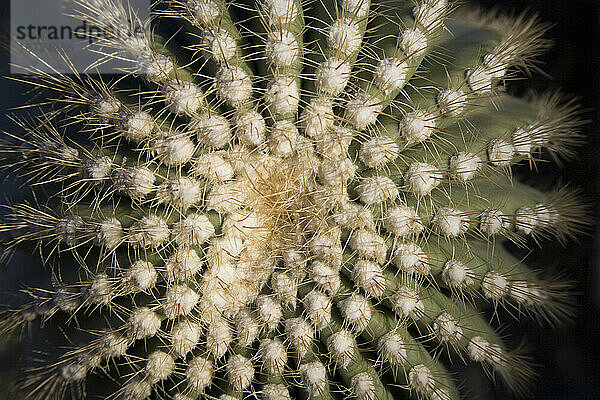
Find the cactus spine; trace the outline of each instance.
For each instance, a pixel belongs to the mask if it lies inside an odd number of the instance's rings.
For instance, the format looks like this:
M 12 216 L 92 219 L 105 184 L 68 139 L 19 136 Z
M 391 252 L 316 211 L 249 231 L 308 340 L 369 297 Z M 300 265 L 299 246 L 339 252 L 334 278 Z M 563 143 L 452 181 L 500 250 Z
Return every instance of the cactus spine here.
M 186 0 L 153 2 L 153 21 L 140 21 L 118 0 L 78 1 L 82 17 L 114 32 L 92 48 L 106 59 L 116 57 L 130 63 L 125 79 L 78 74 L 47 74 L 29 67 L 25 82 L 50 92 L 52 108 L 19 124 L 23 132 L 10 133 L 2 145 L 4 167 L 14 171 L 37 192 L 36 201 L 9 204 L 2 226 L 11 250 L 33 245 L 44 257 L 46 278 L 22 291 L 25 297 L 6 309 L 2 319 L 5 332 L 29 327 L 28 346 L 38 353 L 21 374 L 20 389 L 34 399 L 83 398 L 94 395 L 122 399 L 259 398 L 269 400 L 298 398 L 379 400 L 403 397 L 450 400 L 461 396 L 441 357 L 474 361 L 518 392 L 525 392 L 533 371 L 524 354 L 507 346 L 482 312 L 486 304 L 556 322 L 569 315 L 564 284 L 530 269 L 501 245 L 507 240 L 523 247 L 550 236 L 568 240 L 584 226 L 585 211 L 572 189 L 543 192 L 512 178 L 511 165 L 537 162 L 544 153 L 570 157 L 578 140 L 579 110 L 574 100 L 555 92 L 519 98 L 507 94 L 504 83 L 535 66 L 535 57 L 549 45 L 543 38 L 546 27 L 535 18 L 491 14 L 439 0 L 408 1 Z

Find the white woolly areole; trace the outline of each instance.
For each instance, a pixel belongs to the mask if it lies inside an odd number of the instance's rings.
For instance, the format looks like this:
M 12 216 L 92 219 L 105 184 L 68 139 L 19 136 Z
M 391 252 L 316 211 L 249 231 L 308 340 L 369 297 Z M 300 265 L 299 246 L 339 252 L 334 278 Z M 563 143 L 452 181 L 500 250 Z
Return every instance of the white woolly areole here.
M 168 240 L 170 235 L 170 231 L 166 222 L 161 218 L 155 215 L 143 216 L 140 220 L 135 222 L 130 228 L 129 236 L 131 241 L 134 245 L 145 248 L 150 247 L 157 248 Z
M 374 230 L 375 228 L 375 224 L 372 211 L 367 207 L 349 201 L 349 202 L 343 204 L 335 211 L 334 218 L 335 223 L 342 227 L 351 229 L 362 228 L 368 228 Z
M 483 66 L 478 66 L 478 67 L 467 70 L 467 82 L 472 91 L 478 94 L 485 94 L 491 92 L 493 86 L 493 82 L 495 78 L 493 73 L 492 73 Z
M 144 54 L 136 60 L 136 73 L 143 77 L 146 80 L 150 82 L 159 83 L 169 78 L 169 74 L 176 69 L 175 64 L 168 56 L 154 52 Z
M 453 316 L 446 312 L 442 312 L 433 322 L 432 327 L 433 331 L 437 338 L 441 342 L 446 342 L 457 343 L 461 339 L 462 335 L 462 328 L 458 325 L 458 321 Z
M 331 310 L 332 304 L 331 300 L 328 296 L 317 290 L 313 290 L 303 298 L 303 302 L 306 313 L 311 321 L 319 330 L 328 325 L 331 318 Z
M 510 219 L 500 210 L 495 210 L 491 209 L 493 210 L 488 210 L 482 213 L 480 217 L 480 230 L 489 236 L 494 235 L 501 233 L 505 230 L 510 229 L 511 225 Z
M 330 357 L 337 367 L 346 368 L 352 359 L 356 345 L 354 341 L 354 335 L 346 330 L 343 329 L 331 335 L 327 340 L 327 348 Z
M 448 207 L 440 207 L 437 211 L 431 221 L 432 228 L 439 234 L 448 237 L 456 237 L 467 232 L 469 225 L 468 216 L 460 210 Z
M 149 290 L 155 286 L 158 274 L 155 268 L 150 262 L 142 260 L 136 260 L 126 272 L 123 277 L 123 283 L 128 290 L 134 292 L 140 292 Z
M 367 372 L 361 372 L 352 377 L 350 384 L 353 393 L 357 398 L 359 400 L 374 400 L 376 396 L 375 386 L 373 377 Z
M 176 324 L 172 329 L 170 333 L 172 347 L 175 352 L 184 358 L 190 351 L 196 347 L 200 339 L 202 329 L 200 325 L 186 320 L 184 320 Z
M 297 148 L 300 139 L 298 130 L 296 126 L 293 122 L 286 120 L 276 121 L 272 127 L 269 136 L 269 147 L 271 152 L 275 155 L 283 157 L 291 156 Z
M 120 191 L 124 192 L 132 198 L 137 199 L 142 198 L 154 190 L 155 175 L 152 171 L 145 167 L 134 167 L 117 170 L 114 176 L 115 182 L 115 187 Z
M 125 355 L 129 345 L 129 340 L 125 337 L 119 336 L 111 332 L 110 332 L 101 337 L 100 342 L 99 340 L 100 354 L 105 358 L 117 358 Z
M 74 311 L 79 307 L 80 303 L 80 293 L 66 287 L 58 287 L 53 297 L 53 301 L 59 308 L 61 310 L 68 313 L 72 313 Z
M 268 295 L 259 295 L 256 300 L 256 309 L 259 319 L 262 323 L 266 325 L 267 330 L 271 331 L 277 327 L 283 315 L 280 303 L 273 297 Z
M 396 330 L 392 330 L 379 338 L 377 347 L 380 355 L 383 359 L 389 363 L 391 367 L 396 367 L 405 363 L 407 359 L 407 347 L 401 335 Z
M 459 152 L 459 153 L 451 157 L 449 163 L 449 175 L 453 178 L 465 182 L 472 179 L 478 173 L 481 166 L 481 158 L 475 154 L 464 152 Z
M 245 204 L 248 193 L 244 187 L 238 182 L 234 181 L 232 182 L 213 186 L 207 198 L 207 208 L 215 210 L 222 214 L 230 213 L 240 208 Z
M 418 28 L 414 28 L 412 29 L 408 29 L 402 32 L 397 41 L 398 42 L 398 46 L 404 53 L 407 57 L 412 58 L 417 58 L 423 56 L 427 50 L 428 42 L 427 36 Z
M 283 384 L 268 384 L 263 387 L 262 392 L 262 400 L 291 400 L 288 388 Z
M 516 154 L 523 156 L 529 156 L 537 145 L 541 145 L 540 140 L 534 137 L 535 133 L 535 129 L 527 128 L 519 128 L 513 133 L 512 137 L 512 141 Z
M 375 137 L 368 140 L 361 145 L 359 156 L 360 160 L 369 168 L 374 168 L 382 166 L 396 159 L 399 155 L 401 150 L 399 146 L 393 138 L 384 136 Z
M 150 145 L 152 149 L 162 162 L 168 166 L 177 166 L 187 163 L 193 155 L 195 151 L 195 145 L 188 136 L 174 133 L 170 134 L 165 132 Z
M 434 131 L 435 127 L 435 116 L 425 110 L 416 110 L 408 113 L 399 124 L 399 129 L 405 140 L 410 143 L 417 143 L 428 139 Z
M 407 80 L 409 72 L 408 64 L 396 57 L 389 57 L 379 61 L 379 62 L 375 69 L 374 76 L 374 80 L 380 90 L 387 94 L 397 90 L 403 87 Z
M 299 50 L 299 46 L 293 33 L 285 29 L 280 30 L 276 30 L 268 33 L 267 40 L 265 47 L 265 51 L 267 59 L 273 65 L 282 67 L 291 66 L 298 56 Z
M 190 82 L 183 82 L 175 81 L 165 87 L 165 102 L 171 112 L 180 115 L 190 115 L 200 108 L 204 99 L 204 95 L 201 89 L 196 85 Z
M 85 177 L 89 179 L 98 181 L 106 179 L 110 177 L 112 170 L 112 160 L 108 157 L 100 157 L 84 161 L 85 167 L 82 172 Z
M 310 249 L 312 253 L 317 259 L 328 262 L 337 267 L 341 264 L 343 250 L 340 239 L 341 235 L 341 230 L 339 227 L 335 227 L 325 232 L 320 232 L 315 235 L 310 242 Z
M 160 185 L 156 194 L 157 199 L 160 203 L 169 204 L 180 209 L 185 210 L 202 200 L 203 188 L 200 181 L 184 176 L 170 181 L 167 181 Z
M 151 114 L 144 111 L 138 111 L 127 117 L 125 121 L 125 130 L 124 135 L 127 139 L 135 142 L 139 142 L 151 136 L 153 132 L 154 126 L 154 120 Z
M 300 98 L 298 86 L 295 78 L 286 76 L 275 76 L 272 81 L 269 82 L 264 95 L 265 104 L 266 104 L 271 114 L 275 115 L 292 113 L 296 113 L 297 111 Z
M 80 216 L 76 215 L 69 215 L 62 218 L 56 223 L 55 228 L 56 235 L 60 238 L 61 241 L 66 243 L 70 246 L 76 245 L 75 244 L 80 235 L 81 228 L 84 228 L 84 221 Z
M 466 106 L 467 102 L 467 97 L 465 93 L 460 89 L 449 89 L 439 92 L 437 98 L 437 104 L 440 110 L 441 114 L 451 117 L 456 117 L 460 115 L 464 110 Z
M 347 84 L 351 73 L 351 66 L 343 59 L 329 58 L 318 66 L 315 76 L 316 82 L 316 86 L 318 90 L 332 96 L 337 96 L 343 91 Z
M 253 211 L 246 209 L 241 210 L 237 210 L 227 215 L 222 225 L 222 231 L 224 235 L 236 235 L 243 239 L 247 239 L 249 237 L 261 237 L 265 231 L 262 227 L 257 214 Z
M 251 383 L 254 377 L 255 372 L 251 360 L 239 354 L 232 354 L 228 360 L 226 366 L 226 370 L 229 382 L 235 391 L 239 392 L 247 388 Z
M 304 109 L 302 113 L 301 122 L 304 129 L 304 133 L 311 138 L 322 139 L 326 132 L 333 126 L 335 119 L 332 106 L 332 101 L 327 98 L 318 98 L 312 100 Z
M 221 12 L 218 6 L 214 1 L 210 0 L 187 0 L 186 3 L 188 10 L 204 25 L 210 26 L 219 16 Z
M 304 318 L 291 318 L 284 321 L 285 333 L 288 341 L 289 341 L 296 352 L 299 359 L 303 358 L 305 354 L 309 349 L 314 338 L 314 329 Z
M 266 129 L 266 124 L 261 114 L 254 110 L 245 110 L 241 109 L 236 111 L 233 122 L 235 135 L 237 136 L 241 143 L 253 147 L 258 146 L 265 141 Z
M 326 377 L 327 375 L 325 367 L 321 362 L 317 361 L 303 364 L 298 368 L 304 387 L 308 392 L 310 397 L 318 396 L 320 394 L 326 389 L 327 383 Z
M 106 219 L 99 224 L 97 228 L 96 238 L 99 244 L 109 249 L 114 249 L 120 244 L 123 239 L 123 229 L 121 223 L 114 217 Z
M 272 375 L 279 375 L 283 373 L 288 361 L 288 357 L 286 348 L 282 342 L 276 338 L 274 339 L 263 339 L 260 344 L 258 352 L 263 362 L 263 368 L 268 373 Z
M 443 22 L 447 6 L 447 0 L 428 0 L 413 8 L 413 15 L 416 21 L 428 31 L 436 30 Z
M 357 229 L 351 234 L 349 242 L 350 247 L 357 252 L 360 257 L 364 258 L 373 259 L 381 263 L 384 262 L 386 255 L 386 247 L 384 238 L 375 232 L 368 229 Z
M 238 311 L 234 319 L 234 323 L 236 335 L 238 341 L 241 346 L 246 347 L 250 345 L 256 338 L 260 329 L 260 327 L 258 323 L 254 317 L 251 311 L 247 309 L 243 309 Z
M 93 101 L 90 105 L 90 111 L 95 114 L 101 117 L 114 117 L 118 113 L 121 106 L 120 102 L 114 98 L 110 97 L 105 98 L 100 96 L 93 100 Z
M 437 168 L 430 164 L 423 162 L 412 162 L 404 176 L 404 190 L 419 195 L 429 195 L 433 189 L 440 184 L 443 177 L 442 172 Z
M 187 383 L 189 388 L 198 393 L 204 393 L 205 389 L 211 385 L 214 372 L 214 367 L 211 361 L 202 357 L 195 357 L 189 361 L 185 374 Z
M 388 176 L 374 176 L 365 178 L 357 188 L 360 199 L 362 203 L 369 205 L 385 201 L 389 199 L 393 200 L 399 195 L 399 191 L 394 182 Z
M 96 304 L 107 305 L 109 304 L 113 296 L 113 291 L 111 283 L 107 275 L 102 273 L 94 276 L 94 277 L 86 288 L 85 293 L 89 301 Z
M 395 312 L 401 318 L 409 317 L 412 319 L 417 320 L 423 317 L 424 313 L 424 304 L 420 297 L 415 290 L 409 288 L 404 286 L 397 290 L 390 299 Z
M 515 226 L 517 230 L 527 235 L 531 234 L 536 227 L 538 226 L 539 222 L 535 210 L 530 207 L 525 206 L 518 209 L 515 214 Z
M 522 280 L 513 280 L 510 285 L 509 294 L 513 299 L 519 303 L 531 306 L 539 305 L 539 303 L 548 300 L 549 296 L 539 285 Z
M 209 180 L 219 182 L 224 182 L 233 179 L 234 175 L 234 170 L 232 164 L 222 156 L 224 154 L 214 153 L 206 153 L 197 158 L 194 164 L 194 172 L 199 175 Z
M 378 115 L 383 111 L 383 105 L 377 97 L 361 92 L 347 102 L 345 112 L 345 118 L 357 129 L 361 130 L 376 122 Z
M 170 319 L 174 319 L 180 315 L 185 315 L 189 314 L 198 302 L 200 296 L 193 290 L 184 284 L 178 284 L 168 288 L 165 294 L 165 298 L 161 304 L 165 315 Z
M 134 400 L 144 400 L 150 397 L 152 393 L 152 386 L 149 380 L 136 377 L 128 382 L 123 388 L 123 398 Z
M 315 260 L 311 265 L 311 270 L 309 275 L 311 280 L 313 280 L 319 288 L 323 289 L 327 294 L 333 294 L 337 292 L 341 284 L 339 275 L 339 271 L 335 268 L 327 264 L 317 260 Z
M 294 22 L 298 14 L 298 11 L 294 0 L 265 0 L 266 15 L 270 25 L 278 27 L 280 26 L 284 27 Z
M 414 208 L 404 205 L 399 205 L 387 209 L 384 219 L 384 226 L 386 230 L 393 234 L 401 237 L 405 237 L 411 235 L 418 235 L 423 231 L 424 227 L 421 219 Z
M 430 392 L 434 388 L 435 384 L 435 380 L 429 368 L 422 364 L 420 364 L 411 368 L 408 374 L 408 378 L 409 384 L 411 388 L 419 393 L 424 394 Z
M 338 306 L 345 321 L 353 326 L 357 331 L 361 331 L 367 328 L 371 318 L 371 308 L 367 299 L 363 296 L 359 294 L 354 294 L 349 297 L 339 302 Z
M 482 290 L 485 296 L 490 299 L 494 300 L 498 300 L 505 296 L 508 292 L 510 283 L 506 277 L 500 273 L 495 271 L 490 271 L 484 275 L 483 279 L 481 283 Z
M 216 318 L 207 325 L 206 334 L 206 350 L 210 353 L 217 359 L 218 359 L 225 355 L 233 339 L 231 329 L 228 322 L 222 318 Z
M 208 146 L 219 149 L 225 147 L 231 139 L 232 135 L 231 128 L 228 119 L 214 113 L 209 114 L 204 114 L 201 116 L 192 120 L 190 124 L 191 129 L 196 132 L 199 142 Z
M 366 260 L 357 260 L 352 270 L 352 279 L 356 286 L 364 290 L 366 294 L 377 298 L 383 295 L 386 287 L 386 280 L 383 274 L 383 271 L 380 265 L 372 261 Z
M 445 283 L 451 288 L 464 288 L 474 283 L 472 275 L 470 271 L 463 263 L 459 261 L 454 259 L 449 259 L 444 265 L 442 272 L 442 278 Z
M 339 2 L 342 9 L 344 11 L 348 14 L 353 14 L 357 17 L 364 17 L 369 10 L 370 4 L 370 0 L 340 0 Z
M 161 325 L 161 320 L 158 314 L 155 313 L 146 307 L 141 307 L 133 310 L 131 313 L 128 320 L 128 336 L 133 340 L 137 340 L 156 335 Z
M 212 59 L 219 63 L 225 63 L 231 59 L 236 53 L 237 45 L 235 40 L 230 33 L 226 30 L 219 27 L 213 28 L 212 27 L 205 30 L 202 35 L 202 40 L 201 44 L 204 55 L 207 59 Z
M 172 356 L 162 351 L 155 351 L 149 355 L 146 364 L 145 371 L 150 380 L 149 382 L 153 384 L 166 379 L 174 372 L 175 366 L 175 362 Z
M 86 376 L 88 371 L 86 366 L 82 364 L 73 362 L 69 362 L 68 364 L 61 365 L 60 370 L 61 377 L 65 380 L 69 382 L 82 381 Z
M 250 77 L 241 67 L 222 65 L 217 72 L 215 78 L 215 86 L 220 99 L 233 106 L 239 105 L 250 98 L 252 91 L 252 82 Z
M 515 154 L 515 150 L 514 146 L 510 143 L 501 139 L 493 139 L 488 145 L 487 150 L 488 158 L 492 165 L 499 166 L 509 166 Z
M 187 280 L 193 277 L 201 269 L 202 261 L 194 249 L 184 247 L 180 247 L 169 257 L 165 263 L 165 268 L 167 272 L 167 278 L 169 281 L 178 280 Z
M 362 40 L 360 29 L 356 21 L 350 18 L 341 18 L 334 21 L 329 28 L 329 30 L 327 38 L 329 49 L 342 57 L 347 57 L 359 50 Z
M 172 230 L 173 238 L 176 244 L 184 246 L 199 246 L 206 242 L 211 237 L 215 234 L 215 229 L 209 219 L 203 214 L 194 213 L 188 215 L 173 225 Z
M 336 157 L 332 159 L 325 159 L 319 166 L 319 177 L 322 182 L 327 185 L 339 185 L 346 184 L 348 180 L 352 178 L 357 168 L 353 161 L 346 157 L 340 158 Z
M 392 259 L 393 262 L 400 270 L 410 274 L 420 274 L 424 275 L 429 274 L 430 270 L 428 263 L 428 258 L 420 246 L 414 243 L 398 243 Z

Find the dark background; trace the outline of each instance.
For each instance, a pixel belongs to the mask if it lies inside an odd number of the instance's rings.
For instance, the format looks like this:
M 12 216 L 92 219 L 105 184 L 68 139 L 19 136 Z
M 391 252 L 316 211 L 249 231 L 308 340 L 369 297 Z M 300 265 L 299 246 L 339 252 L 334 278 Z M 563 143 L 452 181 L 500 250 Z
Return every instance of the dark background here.
M 580 243 L 570 243 L 565 247 L 557 243 L 545 242 L 542 249 L 531 256 L 539 263 L 567 271 L 570 278 L 577 280 L 576 314 L 574 322 L 556 328 L 540 325 L 533 321 L 516 321 L 506 317 L 505 333 L 510 337 L 519 338 L 525 336 L 540 375 L 533 383 L 533 399 L 578 400 L 600 398 L 600 271 L 599 236 L 596 222 L 600 216 L 598 198 L 600 165 L 600 14 L 598 1 L 588 0 L 481 0 L 484 7 L 499 6 L 504 9 L 520 12 L 527 9 L 537 12 L 543 20 L 554 24 L 546 36 L 554 41 L 554 47 L 542 57 L 541 69 L 552 78 L 537 74 L 527 81 L 510 83 L 509 90 L 518 93 L 525 87 L 532 87 L 542 91 L 549 87 L 561 87 L 563 91 L 580 97 L 582 106 L 586 109 L 585 118 L 591 121 L 582 129 L 588 141 L 579 148 L 578 159 L 564 163 L 564 171 L 549 163 L 538 165 L 539 175 L 557 182 L 568 182 L 582 189 L 593 209 L 590 219 L 594 223 L 588 234 L 580 239 Z M 471 399 L 509 399 L 516 398 L 499 385 L 493 385 L 478 368 L 462 367 L 455 371 L 465 378 L 464 390 L 472 395 Z M 22 103 L 25 99 L 17 85 L 5 79 L 0 79 L 0 128 L 7 130 L 11 125 L 5 114 L 8 108 Z M 10 12 L 8 0 L 0 0 L 0 75 L 8 74 L 8 59 L 6 46 Z M 0 360 L 0 369 L 10 369 L 10 355 L 4 354 Z M 11 183 L 7 182 L 1 192 L 9 192 Z

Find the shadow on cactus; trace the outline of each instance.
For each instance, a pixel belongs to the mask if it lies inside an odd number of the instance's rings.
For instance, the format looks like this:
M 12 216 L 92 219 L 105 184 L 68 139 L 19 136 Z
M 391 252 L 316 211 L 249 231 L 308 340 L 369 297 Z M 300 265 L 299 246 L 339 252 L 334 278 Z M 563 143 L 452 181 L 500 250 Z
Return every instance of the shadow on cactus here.
M 460 398 L 459 387 L 445 367 L 451 363 L 476 363 L 519 394 L 526 394 L 534 371 L 526 354 L 508 346 L 494 327 L 495 310 L 502 307 L 517 318 L 532 317 L 554 324 L 569 318 L 568 284 L 554 275 L 532 270 L 502 246 L 507 240 L 521 246 L 542 244 L 547 236 L 569 241 L 586 225 L 585 207 L 569 187 L 546 192 L 516 181 L 510 168 L 517 163 L 533 166 L 545 156 L 570 157 L 579 141 L 579 108 L 574 100 L 555 91 L 518 98 L 508 94 L 504 83 L 535 70 L 535 58 L 550 44 L 542 37 L 548 26 L 529 16 L 511 17 L 438 0 L 408 1 L 193 0 L 153 2 L 153 21 L 141 21 L 116 0 L 78 0 L 81 17 L 115 33 L 92 46 L 100 62 L 115 57 L 130 63 L 125 76 L 46 73 L 30 67 L 18 79 L 40 90 L 45 98 L 33 105 L 45 111 L 17 121 L 21 130 L 8 133 L 1 146 L 3 166 L 21 178 L 36 196 L 6 204 L 2 226 L 8 251 L 23 249 L 41 255 L 45 267 L 20 266 L 36 283 L 12 282 L 15 298 L 2 315 L 3 332 L 20 334 L 28 354 L 19 373 L 19 391 L 33 399 L 88 398 L 127 399 L 341 399 L 376 400 L 406 398 L 445 400 Z

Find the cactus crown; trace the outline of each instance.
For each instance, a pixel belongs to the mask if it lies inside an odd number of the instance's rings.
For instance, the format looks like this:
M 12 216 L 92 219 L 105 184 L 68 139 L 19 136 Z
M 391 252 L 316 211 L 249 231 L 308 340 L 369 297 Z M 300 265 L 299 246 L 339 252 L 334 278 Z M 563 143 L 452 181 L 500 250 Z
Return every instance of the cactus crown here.
M 124 77 L 53 73 L 27 68 L 25 82 L 49 92 L 43 113 L 18 123 L 23 131 L 10 133 L 2 145 L 4 167 L 13 170 L 36 191 L 35 201 L 10 204 L 1 227 L 13 249 L 33 243 L 46 261 L 39 285 L 22 288 L 23 297 L 2 314 L 4 331 L 29 328 L 24 337 L 36 356 L 26 363 L 19 387 L 33 399 L 78 398 L 96 395 L 112 399 L 259 398 L 269 400 L 299 398 L 379 400 L 405 397 L 446 400 L 459 398 L 458 388 L 442 362 L 447 356 L 475 362 L 521 393 L 534 373 L 525 356 L 507 346 L 480 310 L 488 305 L 557 322 L 568 316 L 564 282 L 542 277 L 502 247 L 505 240 L 524 247 L 550 236 L 568 240 L 584 225 L 584 209 L 571 189 L 543 192 L 513 179 L 510 167 L 516 163 L 536 164 L 543 154 L 570 156 L 578 140 L 579 108 L 572 99 L 555 92 L 518 98 L 508 94 L 503 83 L 535 68 L 535 57 L 549 45 L 542 37 L 547 27 L 534 17 L 513 17 L 474 10 L 443 0 L 404 1 L 372 0 L 181 0 L 153 2 L 153 21 L 141 21 L 118 0 L 77 0 L 82 18 L 113 32 L 92 47 L 101 62 L 115 57 L 130 63 Z

